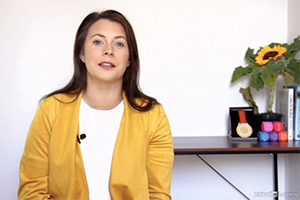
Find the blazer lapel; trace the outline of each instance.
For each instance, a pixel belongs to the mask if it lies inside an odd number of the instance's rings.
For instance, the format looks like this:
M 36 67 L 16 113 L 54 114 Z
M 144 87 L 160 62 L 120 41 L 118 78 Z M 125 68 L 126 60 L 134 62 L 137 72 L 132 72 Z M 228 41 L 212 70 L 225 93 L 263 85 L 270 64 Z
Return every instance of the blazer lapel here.
M 56 176 L 53 180 L 60 180 L 56 184 L 61 194 L 67 194 L 67 197 L 71 199 L 88 199 L 88 190 L 87 181 L 84 169 L 82 156 L 80 149 L 80 145 L 77 140 L 77 138 L 79 135 L 79 112 L 82 94 L 82 92 L 76 100 L 71 103 L 70 102 L 75 98 L 67 96 L 57 97 L 64 103 L 60 103 L 59 108 L 59 112 L 57 113 L 56 122 L 53 128 L 53 132 L 51 136 L 51 142 L 50 140 L 51 147 L 49 147 L 49 156 L 51 156 L 50 163 L 51 167 L 55 169 L 50 170 L 50 173 L 55 172 L 51 175 Z
M 144 194 L 148 194 L 148 188 L 144 188 L 149 184 L 146 183 L 147 179 L 146 168 L 146 156 L 145 154 L 147 146 L 147 134 L 145 134 L 147 131 L 147 127 L 144 122 L 140 112 L 132 108 L 128 101 L 126 97 L 123 92 L 124 106 L 124 111 L 116 141 L 113 155 L 112 162 L 109 186 L 112 199 L 136 199 L 137 197 L 140 199 L 148 199 L 148 196 L 143 196 Z

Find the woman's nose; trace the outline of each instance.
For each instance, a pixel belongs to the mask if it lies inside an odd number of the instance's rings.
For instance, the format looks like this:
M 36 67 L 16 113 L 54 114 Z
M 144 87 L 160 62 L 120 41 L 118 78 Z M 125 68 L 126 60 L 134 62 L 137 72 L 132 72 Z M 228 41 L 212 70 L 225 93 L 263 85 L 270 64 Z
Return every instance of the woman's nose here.
M 104 49 L 103 54 L 104 55 L 109 56 L 113 56 L 114 55 L 113 52 L 112 48 L 108 46 Z

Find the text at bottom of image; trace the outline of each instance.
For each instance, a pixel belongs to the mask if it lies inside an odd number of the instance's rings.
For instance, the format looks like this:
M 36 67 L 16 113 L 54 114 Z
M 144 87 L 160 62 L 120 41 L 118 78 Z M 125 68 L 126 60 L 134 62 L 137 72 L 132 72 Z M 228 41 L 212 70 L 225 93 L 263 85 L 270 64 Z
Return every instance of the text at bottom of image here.
M 283 192 L 271 191 L 267 192 L 261 191 L 255 191 L 254 194 L 255 197 L 293 197 L 298 198 L 300 196 L 299 192 Z

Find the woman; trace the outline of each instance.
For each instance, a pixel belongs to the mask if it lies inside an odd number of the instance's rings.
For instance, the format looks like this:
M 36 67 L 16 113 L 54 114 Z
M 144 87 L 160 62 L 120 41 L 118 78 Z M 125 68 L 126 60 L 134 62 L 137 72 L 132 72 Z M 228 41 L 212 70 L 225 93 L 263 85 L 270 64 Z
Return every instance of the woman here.
M 19 199 L 109 199 L 118 200 L 141 199 L 170 199 L 170 186 L 173 160 L 174 156 L 171 132 L 166 115 L 161 105 L 153 98 L 142 93 L 138 88 L 139 59 L 136 41 L 132 27 L 123 15 L 116 11 L 108 10 L 101 13 L 90 13 L 82 22 L 77 32 L 74 48 L 74 73 L 70 82 L 63 88 L 53 92 L 43 98 L 30 127 L 20 166 L 20 184 L 18 193 Z

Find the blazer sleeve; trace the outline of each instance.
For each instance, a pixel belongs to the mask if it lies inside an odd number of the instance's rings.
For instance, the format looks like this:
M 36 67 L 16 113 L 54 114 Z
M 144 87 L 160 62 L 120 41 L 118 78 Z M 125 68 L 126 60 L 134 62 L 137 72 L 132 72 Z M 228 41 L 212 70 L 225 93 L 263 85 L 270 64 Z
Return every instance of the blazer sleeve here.
M 170 192 L 171 184 L 172 169 L 174 157 L 173 145 L 171 132 L 169 123 L 166 115 L 162 107 L 160 105 L 159 116 L 159 120 L 157 125 L 153 125 L 156 127 L 150 139 L 149 149 L 148 153 L 147 164 L 148 184 L 149 190 L 149 195 L 150 199 L 161 200 L 170 200 L 171 198 Z
M 34 117 L 28 132 L 27 138 L 24 150 L 21 160 L 20 165 L 20 169 L 19 173 L 20 181 L 18 193 L 18 198 L 21 200 L 29 199 L 32 200 L 37 200 L 52 199 L 50 194 L 48 192 L 48 144 L 51 131 L 51 115 L 53 114 L 50 109 L 46 109 L 50 106 L 45 106 L 45 100 L 40 104 Z

